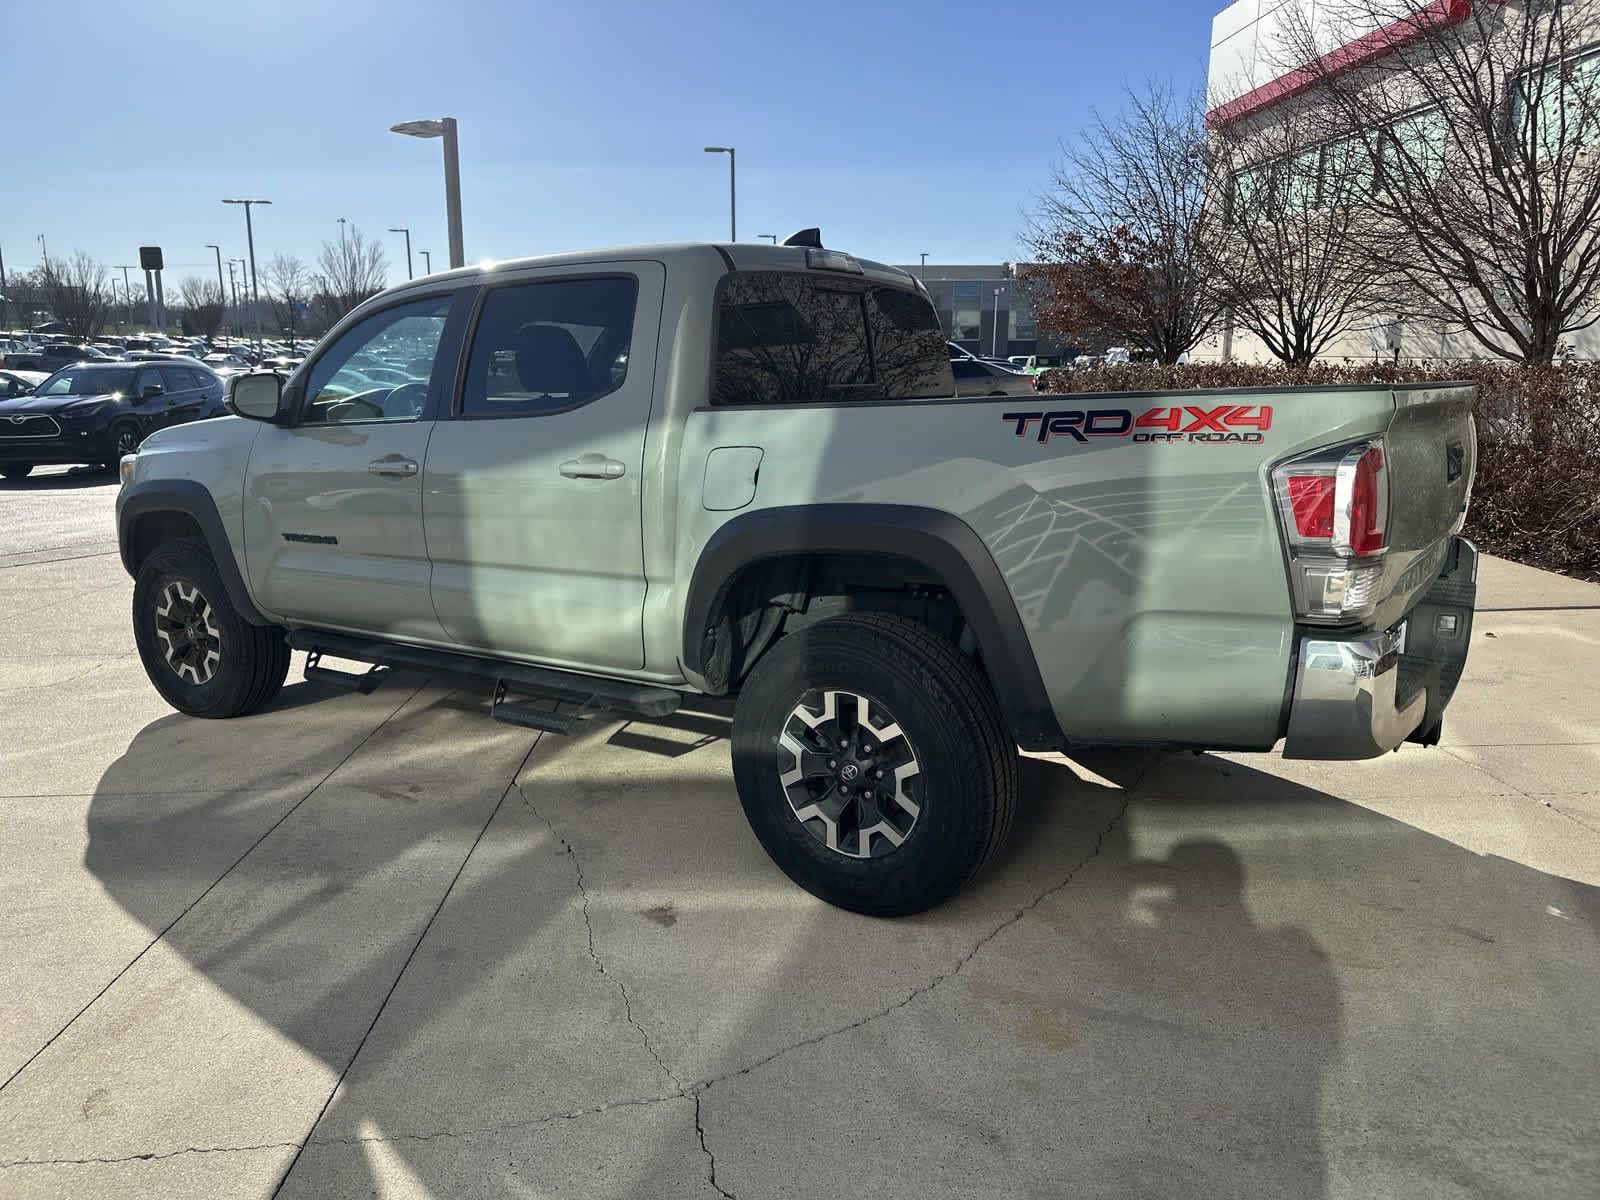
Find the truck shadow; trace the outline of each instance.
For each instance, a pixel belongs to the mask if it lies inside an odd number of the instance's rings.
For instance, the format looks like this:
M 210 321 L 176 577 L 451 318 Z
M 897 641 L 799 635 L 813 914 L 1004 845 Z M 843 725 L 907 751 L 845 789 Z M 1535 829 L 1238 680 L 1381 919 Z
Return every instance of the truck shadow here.
M 1017 837 L 1002 859 L 948 906 L 902 922 L 873 921 L 826 908 L 792 891 L 744 828 L 720 743 L 727 718 L 716 707 L 542 744 L 478 844 L 494 798 L 453 788 L 436 763 L 421 786 L 397 757 L 418 744 L 448 755 L 452 700 L 411 710 L 263 838 L 219 885 L 194 870 L 238 815 L 236 794 L 138 795 L 154 764 L 196 751 L 195 722 L 172 716 L 147 725 L 101 779 L 88 814 L 86 865 L 110 897 L 245 1012 L 345 1077 L 283 1194 L 369 1194 L 383 1181 L 362 1137 L 384 1140 L 385 1161 L 435 1196 L 587 1188 L 603 1162 L 610 1195 L 660 1196 L 706 1171 L 686 1099 L 639 1103 L 603 1142 L 577 1140 L 589 1117 L 549 1124 L 549 1115 L 657 1097 L 712 1079 L 700 1100 L 721 1186 L 751 1196 L 753 1169 L 791 1181 L 790 1195 L 835 1196 L 900 1179 L 907 1194 L 939 1182 L 968 1194 L 1060 1194 L 1066 1179 L 1092 1180 L 1095 1196 L 1327 1196 L 1331 1154 L 1358 1163 L 1369 1194 L 1445 1177 L 1470 1190 L 1516 1190 L 1537 1154 L 1557 1196 L 1584 1135 L 1560 1114 L 1592 1099 L 1568 1065 L 1592 1061 L 1592 997 L 1576 962 L 1592 959 L 1598 889 L 1465 849 L 1337 797 L 1220 760 L 1107 753 L 1068 763 L 1027 759 Z M 224 1058 L 185 1058 L 186 1088 L 227 1097 L 252 1088 Z M 476 851 L 414 956 L 418 937 L 454 876 L 426 863 L 441 845 Z M 667 1079 L 613 1013 L 619 981 Z M 204 1122 L 157 1086 L 136 1097 L 154 1116 Z M 866 1177 L 856 1157 L 812 1152 L 856 1139 L 878 1148 Z M 1515 1103 L 1527 1145 L 1509 1146 L 1497 1124 Z M 1377 1128 L 1407 1145 L 1405 1162 L 1366 1144 Z M 1503 985 L 1506 972 L 1538 992 L 1540 1015 Z M 174 1141 L 209 1145 L 207 1129 L 179 1128 Z M 313 766 L 284 738 L 284 769 Z M 308 1126 L 326 1090 L 299 1099 Z

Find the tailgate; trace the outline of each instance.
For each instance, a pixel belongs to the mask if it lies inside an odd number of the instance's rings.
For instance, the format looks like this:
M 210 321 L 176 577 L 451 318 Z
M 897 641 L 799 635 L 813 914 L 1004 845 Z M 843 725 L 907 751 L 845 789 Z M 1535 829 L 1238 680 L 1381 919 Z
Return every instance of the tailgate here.
M 1374 624 L 1383 629 L 1400 620 L 1418 603 L 1444 567 L 1451 534 L 1458 532 L 1469 501 L 1475 467 L 1476 443 L 1472 412 L 1474 389 L 1469 383 L 1437 386 L 1394 387 L 1395 411 L 1385 435 L 1385 456 L 1388 464 L 1389 510 L 1389 543 Z

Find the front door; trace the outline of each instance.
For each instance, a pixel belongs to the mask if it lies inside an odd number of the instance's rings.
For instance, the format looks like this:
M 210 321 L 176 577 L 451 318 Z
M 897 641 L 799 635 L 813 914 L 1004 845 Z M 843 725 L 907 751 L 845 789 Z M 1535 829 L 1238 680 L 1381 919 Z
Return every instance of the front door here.
M 422 523 L 422 467 L 442 396 L 447 395 L 455 361 L 445 348 L 453 294 L 442 293 L 397 304 L 365 317 L 329 343 L 290 387 L 299 416 L 291 427 L 266 426 L 254 442 L 246 474 L 244 502 L 247 564 L 254 592 L 268 611 L 307 624 L 401 637 L 437 640 L 444 635 L 433 613 Z M 406 382 L 395 382 L 385 368 L 404 372 Z M 362 368 L 373 368 L 383 379 L 367 375 Z
M 425 530 L 432 560 L 434 608 L 453 641 L 465 646 L 588 668 L 638 669 L 643 666 L 644 575 L 641 502 L 645 435 L 651 404 L 665 273 L 659 262 L 625 262 L 580 272 L 551 268 L 514 277 L 487 290 L 472 339 L 457 413 L 437 424 L 425 466 Z

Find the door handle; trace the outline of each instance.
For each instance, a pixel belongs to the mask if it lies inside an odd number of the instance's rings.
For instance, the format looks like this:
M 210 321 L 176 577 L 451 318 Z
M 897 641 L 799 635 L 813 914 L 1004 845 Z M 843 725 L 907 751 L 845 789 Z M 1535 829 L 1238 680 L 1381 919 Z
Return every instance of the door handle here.
M 401 457 L 387 457 L 369 463 L 368 472 L 375 475 L 404 478 L 413 477 L 418 473 L 419 467 L 416 461 Z
M 560 464 L 559 470 L 561 475 L 568 478 L 585 478 L 614 479 L 622 477 L 625 473 L 625 463 L 597 453 L 587 453 L 576 459 L 568 460 Z

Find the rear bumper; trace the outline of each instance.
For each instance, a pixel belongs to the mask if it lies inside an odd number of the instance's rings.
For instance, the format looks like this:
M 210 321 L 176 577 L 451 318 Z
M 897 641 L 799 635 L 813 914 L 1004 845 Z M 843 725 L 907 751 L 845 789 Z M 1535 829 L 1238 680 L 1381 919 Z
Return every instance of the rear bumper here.
M 1379 756 L 1410 740 L 1432 745 L 1438 740 L 1444 712 L 1464 665 L 1470 640 L 1478 554 L 1470 542 L 1455 537 L 1442 572 L 1421 602 L 1394 629 L 1350 635 L 1307 634 L 1300 637 L 1284 753 L 1286 758 L 1359 759 Z

